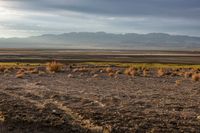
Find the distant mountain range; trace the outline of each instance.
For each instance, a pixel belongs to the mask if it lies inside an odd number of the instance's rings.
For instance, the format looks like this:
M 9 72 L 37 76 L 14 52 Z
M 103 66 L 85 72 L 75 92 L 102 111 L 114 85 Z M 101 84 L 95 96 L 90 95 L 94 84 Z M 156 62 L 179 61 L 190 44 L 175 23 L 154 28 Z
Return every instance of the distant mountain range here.
M 90 32 L 72 32 L 70 33 L 66 33 L 57 35 L 51 34 L 46 34 L 39 36 L 35 36 L 24 38 L 0 38 L 0 48 L 72 48 L 89 49 L 87 48 L 96 49 L 138 49 L 153 50 L 151 49 L 158 50 L 189 50 L 187 49 L 194 50 L 200 50 L 200 37 L 195 37 L 179 35 L 172 35 L 161 33 L 138 34 L 134 33 L 119 34 L 115 34 L 102 32 L 94 32 L 96 33 Z

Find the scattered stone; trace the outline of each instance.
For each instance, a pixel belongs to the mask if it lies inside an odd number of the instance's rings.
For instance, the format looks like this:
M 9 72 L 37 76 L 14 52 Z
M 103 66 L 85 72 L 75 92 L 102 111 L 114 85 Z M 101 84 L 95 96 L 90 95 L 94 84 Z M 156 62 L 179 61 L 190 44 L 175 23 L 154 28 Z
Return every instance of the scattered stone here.
M 73 78 L 75 77 L 71 74 L 68 74 L 67 77 L 69 78 Z
M 97 74 L 94 74 L 93 77 L 96 78 L 100 75 Z
M 196 119 L 200 120 L 200 115 L 196 117 L 198 118 Z

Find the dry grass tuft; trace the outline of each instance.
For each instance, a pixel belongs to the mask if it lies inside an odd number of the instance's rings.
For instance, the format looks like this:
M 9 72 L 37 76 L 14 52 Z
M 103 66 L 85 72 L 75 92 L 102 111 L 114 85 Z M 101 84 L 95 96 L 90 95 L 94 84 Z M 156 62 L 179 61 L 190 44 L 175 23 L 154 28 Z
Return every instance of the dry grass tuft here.
M 185 72 L 184 75 L 185 79 L 186 78 L 192 77 L 192 72 Z
M 23 73 L 18 73 L 20 74 L 16 74 L 16 78 L 22 78 L 26 75 Z
M 79 68 L 78 71 L 81 72 L 88 72 L 88 69 L 87 69 L 83 67 L 84 68 Z
M 36 69 L 34 67 L 30 67 L 26 69 L 29 71 L 34 71 Z
M 17 74 L 20 74 L 25 72 L 25 70 L 23 69 L 19 69 L 17 72 Z
M 7 67 L 4 71 L 4 73 L 9 73 L 10 71 Z
M 136 68 L 132 67 L 128 67 L 130 68 L 125 69 L 124 74 L 131 76 L 136 76 L 137 75 L 137 71 Z
M 6 68 L 4 66 L 0 66 L 0 72 L 4 72 Z
M 39 74 L 38 68 L 37 70 L 36 68 L 32 70 L 29 72 L 32 74 Z
M 119 75 L 117 74 L 122 74 L 122 71 L 118 70 L 114 73 L 116 74 Z
M 57 61 L 54 61 L 47 63 L 46 68 L 48 71 L 53 72 L 57 72 L 61 71 L 61 70 L 63 66 L 63 64 L 57 62 Z
M 109 75 L 107 76 L 113 77 L 114 75 L 115 74 L 111 72 L 107 74 Z
M 108 67 L 104 70 L 108 73 L 114 72 L 112 71 L 114 70 L 110 67 Z
M 196 73 L 192 75 L 192 80 L 195 81 L 199 81 L 200 79 L 200 74 Z
M 181 84 L 181 80 L 176 80 L 175 82 L 176 86 L 179 86 Z
M 157 76 L 160 77 L 164 76 L 165 75 L 165 71 L 162 69 L 158 69 L 157 72 Z
M 3 113 L 3 112 L 0 111 L 0 123 L 5 121 L 5 117 Z
M 148 72 L 145 68 L 143 71 L 143 76 L 146 77 L 148 76 Z

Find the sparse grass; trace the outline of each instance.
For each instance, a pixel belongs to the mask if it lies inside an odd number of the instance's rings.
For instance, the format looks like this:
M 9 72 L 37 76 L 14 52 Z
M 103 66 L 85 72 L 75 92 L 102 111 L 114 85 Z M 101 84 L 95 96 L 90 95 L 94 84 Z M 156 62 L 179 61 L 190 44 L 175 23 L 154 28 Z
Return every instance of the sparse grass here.
M 117 67 L 128 67 L 143 68 L 149 69 L 150 68 L 174 68 L 172 69 L 187 68 L 196 69 L 196 70 L 200 69 L 200 65 L 196 65 L 184 64 L 169 64 L 153 63 L 125 63 L 109 62 L 86 62 L 82 63 L 78 63 L 80 64 L 84 64 L 95 65 L 104 67 L 108 66 L 113 65 Z
M 25 63 L 11 62 L 2 62 L 1 61 L 0 66 L 7 67 L 17 67 L 15 66 L 19 67 L 23 67 L 24 66 L 29 67 L 33 66 L 31 67 L 44 65 L 43 63 Z
M 47 63 L 46 68 L 48 71 L 53 72 L 57 72 L 61 71 L 61 70 L 63 66 L 63 64 L 57 62 L 57 61 L 54 61 Z

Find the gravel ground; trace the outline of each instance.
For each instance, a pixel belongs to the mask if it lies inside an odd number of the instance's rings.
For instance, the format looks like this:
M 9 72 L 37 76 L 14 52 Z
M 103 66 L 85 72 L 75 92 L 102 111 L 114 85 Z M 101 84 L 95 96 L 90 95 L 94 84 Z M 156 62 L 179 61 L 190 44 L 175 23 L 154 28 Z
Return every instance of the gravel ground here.
M 11 72 L 7 74 L 0 74 L 0 132 L 5 133 L 62 133 L 71 132 L 77 133 L 102 132 L 107 133 L 111 132 L 116 133 L 142 133 L 148 132 L 153 133 L 170 132 L 193 132 L 195 133 L 200 132 L 200 81 L 196 82 L 176 76 L 168 76 L 158 77 L 150 73 L 147 77 L 139 76 L 132 77 L 120 74 L 116 77 L 109 77 L 106 73 L 94 72 L 78 72 L 66 71 L 58 73 L 41 75 L 35 74 L 30 74 L 21 79 L 15 77 L 15 72 Z M 175 84 L 176 80 L 181 80 L 180 85 Z M 94 78 L 94 74 L 98 74 Z

